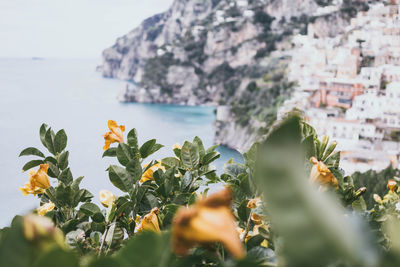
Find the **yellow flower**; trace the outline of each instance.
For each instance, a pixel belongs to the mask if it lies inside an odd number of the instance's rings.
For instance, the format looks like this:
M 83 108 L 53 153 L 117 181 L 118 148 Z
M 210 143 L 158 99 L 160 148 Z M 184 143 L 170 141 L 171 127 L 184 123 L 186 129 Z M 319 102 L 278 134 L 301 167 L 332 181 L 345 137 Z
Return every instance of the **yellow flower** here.
M 151 231 L 155 232 L 160 233 L 161 231 L 159 227 L 158 218 L 159 209 L 156 207 L 157 208 L 153 208 L 150 213 L 144 216 L 137 229 L 137 232 L 147 231 Z
M 50 201 L 51 202 L 46 203 L 38 208 L 37 209 L 37 213 L 41 216 L 43 216 L 48 212 L 53 210 L 55 206 L 55 204 Z
M 252 199 L 248 202 L 247 207 L 248 208 L 253 209 L 257 208 L 260 204 L 261 203 L 261 199 L 258 197 L 253 199 Z
M 196 202 L 196 204 L 188 208 L 182 207 L 178 210 L 174 218 L 172 229 L 174 252 L 180 255 L 186 255 L 191 247 L 197 244 L 205 244 L 217 242 L 222 243 L 227 250 L 236 258 L 242 258 L 244 255 L 244 250 L 237 231 L 236 227 L 235 219 L 230 209 L 232 200 L 232 192 L 228 188 L 220 192 L 213 194 L 208 197 Z
M 395 191 L 397 188 L 397 182 L 395 180 L 391 179 L 389 181 L 388 179 L 387 187 L 391 192 L 395 192 Z
M 103 135 L 105 140 L 105 144 L 103 148 L 105 150 L 106 150 L 110 147 L 111 143 L 116 143 L 114 142 L 122 143 L 124 142 L 123 133 L 125 130 L 125 126 L 121 125 L 122 126 L 118 126 L 116 122 L 112 120 L 109 120 L 108 123 L 108 127 L 110 130 L 110 132 L 108 132 Z
M 310 183 L 314 183 L 317 182 L 321 185 L 322 189 L 324 189 L 329 185 L 331 185 L 337 188 L 338 184 L 338 182 L 335 176 L 334 176 L 323 162 L 319 161 L 314 157 L 310 157 L 310 161 L 313 165 L 313 166 L 311 170 L 309 179 Z
M 176 149 L 182 149 L 181 145 L 178 143 L 177 143 L 173 145 L 173 150 Z
M 159 162 L 155 164 L 146 170 L 143 174 L 141 178 L 140 182 L 143 183 L 149 180 L 151 180 L 153 179 L 153 175 L 156 170 L 161 169 L 164 171 L 165 171 L 165 167 L 161 165 L 161 161 L 157 161 Z M 146 164 L 142 167 L 147 168 L 148 164 Z
M 101 190 L 99 193 L 99 199 L 101 203 L 104 207 L 108 207 L 112 205 L 114 202 L 116 198 L 114 194 L 111 192 L 107 190 Z
M 260 225 L 262 224 L 262 217 L 259 215 L 253 212 L 251 215 L 251 220 L 255 223 L 253 224 Z
M 53 222 L 49 218 L 35 215 L 33 214 L 29 214 L 23 217 L 23 230 L 25 238 L 29 241 L 39 241 L 49 239 L 55 241 L 59 245 L 63 247 L 65 245 L 64 240 L 64 236 L 61 230 L 55 227 Z
M 266 248 L 268 248 L 268 244 L 269 245 L 267 240 L 265 238 L 262 243 L 259 245 Z
M 382 198 L 377 194 L 373 194 L 373 197 L 374 201 L 380 204 L 382 203 Z
M 49 164 L 41 164 L 38 171 L 36 172 L 31 172 L 30 175 L 30 182 L 33 188 L 34 187 L 38 187 L 44 189 L 46 189 L 50 187 L 50 182 L 47 173 L 49 166 Z
M 29 194 L 33 194 L 34 195 L 39 194 L 43 194 L 45 190 L 46 189 L 50 187 L 50 182 L 47 173 L 49 166 L 49 164 L 41 164 L 39 168 L 36 172 L 32 170 L 29 174 L 30 175 L 29 182 L 25 183 L 24 187 L 20 187 L 19 189 L 22 193 L 25 196 Z
M 19 189 L 25 197 L 26 196 L 30 194 L 33 194 L 35 196 L 38 194 L 42 194 L 46 191 L 44 189 L 37 187 L 32 187 L 30 182 L 26 182 L 24 185 L 24 187 L 20 187 Z

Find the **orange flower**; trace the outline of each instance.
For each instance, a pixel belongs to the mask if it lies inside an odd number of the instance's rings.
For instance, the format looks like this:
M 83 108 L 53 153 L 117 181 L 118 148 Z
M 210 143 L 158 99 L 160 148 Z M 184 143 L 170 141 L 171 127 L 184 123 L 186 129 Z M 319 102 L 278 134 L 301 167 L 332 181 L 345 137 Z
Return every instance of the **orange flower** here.
M 338 184 L 338 182 L 336 178 L 322 161 L 318 161 L 315 157 L 310 157 L 310 161 L 313 165 L 312 169 L 311 169 L 309 181 L 312 183 L 318 182 L 321 186 L 322 188 L 326 188 L 329 184 L 337 188 Z
M 259 215 L 253 212 L 251 215 L 251 220 L 255 223 L 253 224 L 260 225 L 262 224 L 262 217 Z
M 165 170 L 164 166 L 161 165 L 161 161 L 159 161 L 159 162 L 155 164 L 149 168 L 144 172 L 140 181 L 142 183 L 147 182 L 145 181 L 151 180 L 153 179 L 153 175 L 156 170 L 161 169 L 164 171 L 166 171 Z M 144 167 L 145 168 L 149 165 L 147 164 L 145 164 Z
M 160 233 L 161 231 L 159 227 L 158 218 L 159 209 L 156 207 L 152 209 L 150 213 L 144 216 L 142 220 L 137 229 L 137 232 L 147 231 L 151 231 L 155 232 Z
M 33 194 L 34 195 L 39 194 L 43 194 L 45 189 L 49 188 L 50 186 L 50 182 L 47 173 L 49 166 L 49 164 L 41 164 L 39 168 L 36 172 L 32 170 L 29 174 L 30 174 L 29 182 L 25 183 L 24 187 L 19 188 L 19 189 L 25 196 L 29 194 Z
M 257 208 L 260 204 L 261 203 L 261 199 L 259 197 L 249 200 L 248 205 L 247 203 L 247 208 L 253 209 Z
M 388 179 L 387 187 L 391 192 L 395 192 L 396 189 L 397 191 L 397 182 L 395 180 L 391 179 L 389 181 Z
M 118 126 L 116 122 L 112 120 L 109 120 L 108 123 L 108 127 L 110 130 L 110 132 L 108 132 L 103 135 L 105 140 L 105 144 L 103 148 L 105 150 L 106 150 L 110 147 L 111 143 L 115 143 L 116 142 L 120 143 L 124 142 L 123 133 L 125 130 L 125 126 L 121 125 L 122 126 Z
M 207 244 L 217 242 L 222 243 L 227 250 L 236 258 L 242 258 L 245 253 L 236 228 L 235 219 L 230 209 L 232 198 L 232 192 L 228 188 L 222 191 L 211 195 L 204 199 L 197 201 L 197 203 L 189 208 L 183 207 L 178 210 L 174 218 L 172 229 L 174 252 L 180 255 L 186 255 L 191 247 L 197 244 Z

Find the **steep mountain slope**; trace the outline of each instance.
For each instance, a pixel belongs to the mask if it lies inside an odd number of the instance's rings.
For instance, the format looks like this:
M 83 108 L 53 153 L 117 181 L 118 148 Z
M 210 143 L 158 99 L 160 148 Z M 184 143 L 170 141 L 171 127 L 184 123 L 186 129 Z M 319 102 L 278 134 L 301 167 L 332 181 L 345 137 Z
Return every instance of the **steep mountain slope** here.
M 229 146 L 243 150 L 261 134 L 264 128 L 275 119 L 276 107 L 288 96 L 294 84 L 286 80 L 285 72 L 286 64 L 290 59 L 288 51 L 291 47 L 291 37 L 297 33 L 306 33 L 308 23 L 320 23 L 320 34 L 334 34 L 339 31 L 340 27 L 324 31 L 321 27 L 327 29 L 332 28 L 332 23 L 346 27 L 346 20 L 337 15 L 320 18 L 311 16 L 321 5 L 321 1 L 307 0 L 175 0 L 170 9 L 164 13 L 156 15 L 146 20 L 137 28 L 117 40 L 116 44 L 104 51 L 102 72 L 105 77 L 117 78 L 134 82 L 136 86 L 125 94 L 125 100 L 140 102 L 157 102 L 195 105 L 204 104 L 219 105 L 216 126 L 216 141 Z

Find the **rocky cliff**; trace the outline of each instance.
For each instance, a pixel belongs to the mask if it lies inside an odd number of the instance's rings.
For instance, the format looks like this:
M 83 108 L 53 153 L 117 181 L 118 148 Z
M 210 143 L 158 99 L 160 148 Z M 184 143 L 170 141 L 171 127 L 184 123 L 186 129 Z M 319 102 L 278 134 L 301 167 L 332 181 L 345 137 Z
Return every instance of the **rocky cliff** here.
M 324 32 L 321 28 L 329 29 L 333 27 L 327 19 L 313 18 L 313 15 L 321 5 L 321 1 L 307 0 L 175 0 L 169 10 L 145 20 L 141 25 L 126 35 L 119 38 L 114 45 L 103 52 L 103 76 L 131 81 L 137 85 L 124 95 L 126 101 L 172 103 L 190 105 L 206 104 L 223 106 L 227 115 L 217 117 L 216 125 L 216 142 L 244 151 L 275 118 L 276 108 L 290 93 L 293 83 L 286 80 L 285 70 L 288 59 L 285 52 L 290 49 L 293 34 L 306 33 L 308 25 L 317 21 L 319 26 L 314 29 Z M 334 26 L 336 32 L 340 27 Z

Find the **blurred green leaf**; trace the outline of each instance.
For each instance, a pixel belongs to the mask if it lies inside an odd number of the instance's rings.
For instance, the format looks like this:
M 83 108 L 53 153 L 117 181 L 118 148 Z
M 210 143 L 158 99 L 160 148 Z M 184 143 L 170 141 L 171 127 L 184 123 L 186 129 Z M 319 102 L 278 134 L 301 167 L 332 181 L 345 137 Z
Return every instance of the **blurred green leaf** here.
M 93 203 L 85 203 L 80 206 L 80 211 L 89 216 L 92 216 L 97 213 L 101 212 L 100 208 L 95 204 Z
M 156 144 L 156 139 L 151 139 L 143 144 L 140 148 L 140 154 L 142 158 L 145 158 L 152 154 L 153 145 L 154 147 Z
M 309 186 L 304 173 L 304 153 L 301 149 L 300 144 L 301 137 L 299 120 L 295 118 L 290 118 L 275 129 L 264 143 L 258 157 L 257 168 L 257 180 L 263 190 L 269 216 L 275 230 L 284 239 L 284 244 L 282 252 L 288 266 L 324 266 L 330 264 L 339 259 L 355 266 L 377 266 L 377 253 L 366 237 L 359 223 L 344 216 L 346 212 L 339 204 L 338 200 L 326 193 L 317 192 L 315 188 Z
M 58 267 L 79 267 L 79 263 L 78 259 L 74 253 L 72 252 L 67 251 L 56 246 L 54 246 L 54 247 L 46 251 L 45 253 L 41 254 L 33 266 L 34 267 L 54 267 L 55 265 Z
M 127 142 L 130 147 L 135 151 L 139 151 L 138 141 L 137 132 L 135 128 L 128 133 L 127 138 Z
M 46 147 L 51 154 L 55 155 L 56 152 L 55 152 L 53 140 L 53 133 L 51 128 L 49 128 L 46 132 L 44 140 L 45 141 Z
M 120 164 L 124 166 L 126 166 L 133 156 L 133 154 L 130 147 L 127 144 L 123 143 L 119 143 L 116 152 L 117 158 Z

